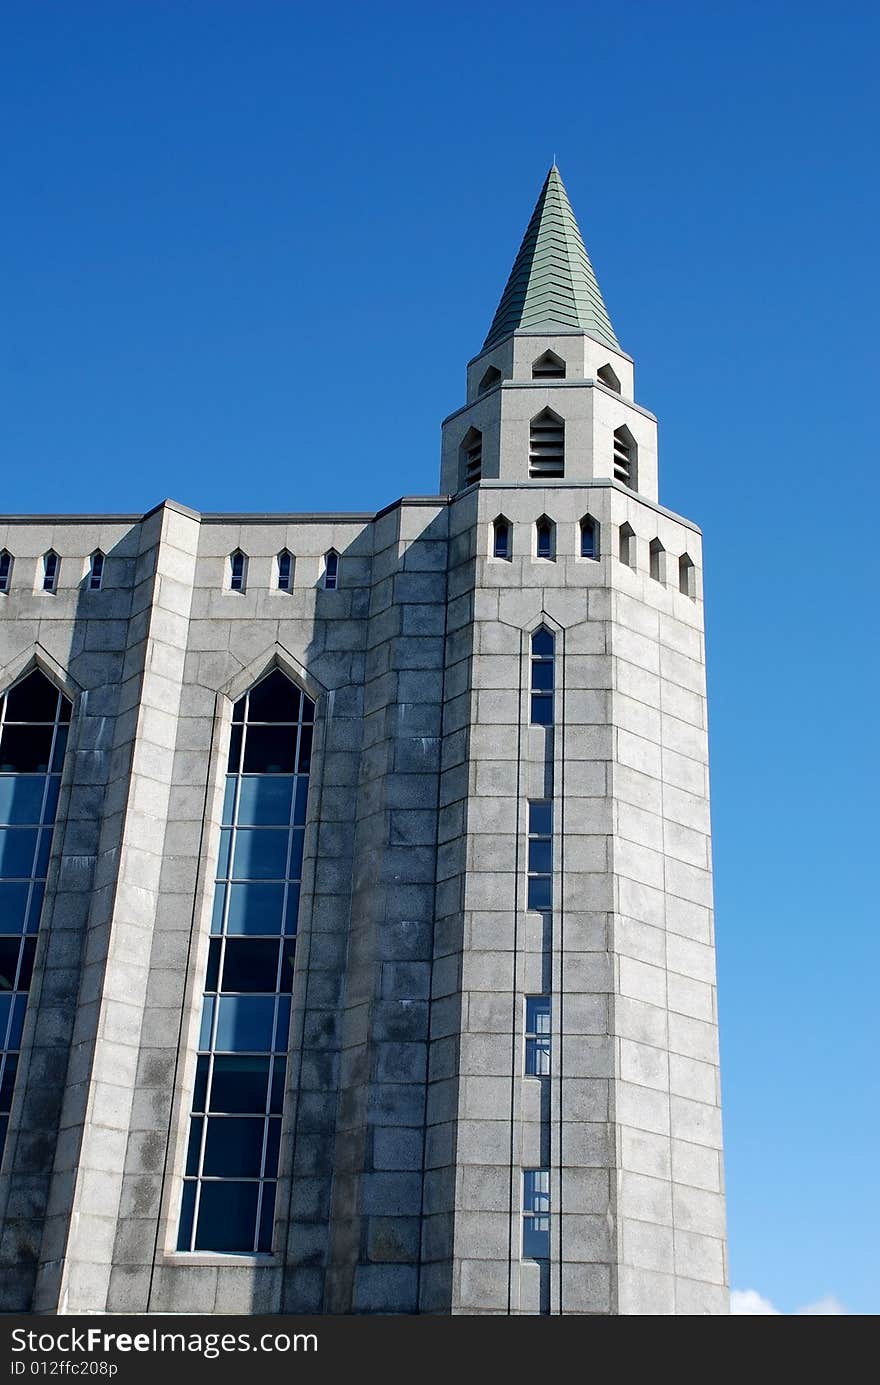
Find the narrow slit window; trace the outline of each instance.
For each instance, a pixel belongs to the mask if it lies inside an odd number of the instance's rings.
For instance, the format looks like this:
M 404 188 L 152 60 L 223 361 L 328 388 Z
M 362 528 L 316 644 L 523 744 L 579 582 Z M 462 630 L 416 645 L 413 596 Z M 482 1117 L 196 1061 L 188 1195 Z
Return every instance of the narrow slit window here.
M 627 523 L 620 525 L 619 536 L 619 553 L 620 561 L 631 568 L 636 569 L 636 538 L 633 528 Z
M 679 589 L 681 593 L 692 599 L 696 599 L 696 567 L 686 552 L 679 558 Z
M 246 585 L 246 570 L 247 564 L 246 555 L 238 548 L 230 555 L 230 590 L 238 592 L 244 592 Z
M 549 996 L 528 996 L 526 1000 L 525 1031 L 525 1075 L 542 1077 L 550 1075 L 551 1045 L 551 1002 Z
M 599 558 L 599 524 L 590 516 L 585 516 L 580 523 L 580 557 L 595 560 Z
M 91 555 L 89 568 L 88 587 L 89 591 L 96 591 L 101 590 L 103 583 L 105 556 L 100 550 L 97 550 Z
M 461 485 L 467 486 L 481 479 L 482 461 L 482 433 L 474 428 L 470 428 L 463 439 L 460 450 L 461 470 Z
M 530 800 L 528 806 L 528 867 L 527 908 L 545 913 L 552 908 L 552 802 L 548 800 Z
M 339 559 L 339 555 L 335 550 L 330 549 L 325 556 L 324 565 L 323 585 L 325 590 L 336 590 L 338 585 Z
M 512 547 L 511 536 L 511 526 L 508 520 L 500 515 L 493 523 L 493 557 L 497 559 L 510 560 Z
M 636 451 L 635 442 L 629 430 L 624 426 L 615 431 L 613 437 L 613 472 L 614 478 L 632 489 L 636 489 Z
M 0 554 L 0 593 L 6 594 L 10 590 L 13 561 L 12 555 L 5 548 Z
M 550 1253 L 550 1173 L 548 1169 L 528 1169 L 523 1171 L 523 1224 L 522 1255 L 525 1260 L 548 1260 Z
M 546 627 L 542 627 L 532 635 L 530 658 L 530 722 L 534 725 L 551 726 L 554 720 L 555 648 L 555 637 Z
M 665 582 L 665 550 L 659 539 L 655 539 L 650 542 L 649 553 L 649 564 L 650 576 L 657 582 Z
M 42 590 L 46 592 L 54 593 L 57 589 L 60 566 L 60 559 L 56 552 L 50 550 L 44 555 L 43 562 Z
M 544 516 L 536 522 L 536 556 L 541 559 L 550 560 L 555 559 L 555 526 L 552 520 Z
M 273 670 L 234 705 L 211 929 L 203 989 L 202 1013 L 177 1242 L 180 1252 L 266 1253 L 272 1249 L 296 939 L 315 706 L 280 669 Z
M 530 425 L 529 464 L 529 473 L 531 478 L 560 478 L 564 476 L 564 446 L 565 426 L 562 418 L 548 408 L 533 419 Z
M 284 550 L 277 556 L 277 586 L 280 591 L 291 592 L 293 584 L 293 559 L 291 554 L 288 550 Z

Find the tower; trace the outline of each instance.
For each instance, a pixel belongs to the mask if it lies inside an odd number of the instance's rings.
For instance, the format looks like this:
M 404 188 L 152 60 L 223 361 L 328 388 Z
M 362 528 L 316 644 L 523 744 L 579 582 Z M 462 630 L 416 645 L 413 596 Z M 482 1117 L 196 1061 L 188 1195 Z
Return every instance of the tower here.
M 374 514 L 206 514 L 167 500 L 146 515 L 8 516 L 0 533 L 0 1032 L 0 1310 L 47 1312 L 563 1314 L 710 1314 L 727 1312 L 714 966 L 699 530 L 657 502 L 656 419 L 634 401 L 633 364 L 618 343 L 557 168 L 551 168 L 483 348 L 468 366 L 466 404 L 443 422 L 440 496 L 402 498 Z

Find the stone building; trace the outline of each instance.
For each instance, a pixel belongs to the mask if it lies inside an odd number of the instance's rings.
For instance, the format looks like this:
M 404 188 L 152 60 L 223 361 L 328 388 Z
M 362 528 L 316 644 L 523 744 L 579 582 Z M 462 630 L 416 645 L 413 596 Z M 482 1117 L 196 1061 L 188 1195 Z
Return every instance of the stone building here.
M 374 514 L 200 514 L 168 500 L 144 516 L 18 516 L 0 524 L 0 1036 L 3 1040 L 0 1308 L 21 1311 L 523 1314 L 708 1314 L 727 1313 L 699 529 L 658 502 L 656 418 L 634 401 L 633 360 L 620 349 L 557 168 L 550 170 L 484 346 L 468 366 L 466 403 L 443 422 L 440 495 L 405 497 Z

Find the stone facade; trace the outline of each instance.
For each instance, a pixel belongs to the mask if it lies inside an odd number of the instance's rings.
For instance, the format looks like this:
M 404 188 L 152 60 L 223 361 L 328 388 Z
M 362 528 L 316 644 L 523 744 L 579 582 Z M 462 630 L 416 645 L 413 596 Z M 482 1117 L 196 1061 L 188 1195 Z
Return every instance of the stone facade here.
M 582 330 L 516 330 L 469 365 L 467 405 L 445 421 L 440 497 L 407 497 L 375 515 L 199 515 L 169 500 L 144 517 L 21 517 L 0 524 L 0 546 L 15 559 L 0 604 L 0 696 L 35 666 L 73 701 L 73 716 L 0 1187 L 0 1305 L 7 1311 L 533 1314 L 713 1314 L 727 1311 L 712 905 L 700 532 L 657 503 L 656 420 L 633 401 L 632 360 Z M 314 699 L 316 722 L 272 1251 L 254 1255 L 177 1251 L 176 1242 L 233 703 L 275 666 Z M 553 802 L 552 909 L 527 907 L 529 803 Z M 523 1256 L 523 1169 L 549 1171 L 549 1255 Z M 529 476 L 529 422 L 546 407 L 566 422 L 563 477 Z M 531 724 L 531 635 L 540 628 L 554 635 L 556 684 L 553 725 Z M 551 997 L 550 1074 L 524 1076 L 524 997 Z M 614 477 L 614 431 L 626 426 L 637 488 Z M 468 484 L 461 449 L 469 429 L 482 434 L 481 476 Z M 533 363 L 548 350 L 565 364 L 565 378 L 533 379 Z M 42 591 L 42 556 L 51 549 L 61 557 L 56 590 Z M 537 556 L 536 523 L 552 522 L 552 556 Z M 230 590 L 230 554 L 247 555 L 242 590 Z M 106 554 L 101 590 L 89 590 L 89 555 Z M 293 555 L 291 590 L 278 589 L 277 555 Z M 495 520 L 509 524 L 508 556 L 495 556 Z M 323 581 L 327 551 L 340 555 L 336 589 Z M 593 520 L 594 554 L 582 556 L 583 517 Z M 502 378 L 479 393 L 489 367 Z M 598 373 L 610 365 L 620 391 Z

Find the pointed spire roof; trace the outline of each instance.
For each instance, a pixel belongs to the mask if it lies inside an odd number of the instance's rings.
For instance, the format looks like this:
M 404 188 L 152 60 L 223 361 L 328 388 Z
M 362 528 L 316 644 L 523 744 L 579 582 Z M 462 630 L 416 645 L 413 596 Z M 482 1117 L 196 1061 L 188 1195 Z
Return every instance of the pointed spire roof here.
M 483 347 L 487 349 L 517 330 L 551 331 L 555 328 L 582 330 L 616 350 L 620 349 L 589 258 L 556 164 L 549 171 Z

